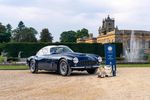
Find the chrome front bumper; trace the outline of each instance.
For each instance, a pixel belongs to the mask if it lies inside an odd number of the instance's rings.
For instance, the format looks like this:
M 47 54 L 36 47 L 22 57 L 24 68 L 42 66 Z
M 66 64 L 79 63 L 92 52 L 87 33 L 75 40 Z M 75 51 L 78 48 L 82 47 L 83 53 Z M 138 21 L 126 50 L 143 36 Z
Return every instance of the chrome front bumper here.
M 70 67 L 73 69 L 86 69 L 95 68 L 99 68 L 101 66 L 99 65 L 95 65 L 93 66 L 81 66 L 77 67 L 79 66 Z

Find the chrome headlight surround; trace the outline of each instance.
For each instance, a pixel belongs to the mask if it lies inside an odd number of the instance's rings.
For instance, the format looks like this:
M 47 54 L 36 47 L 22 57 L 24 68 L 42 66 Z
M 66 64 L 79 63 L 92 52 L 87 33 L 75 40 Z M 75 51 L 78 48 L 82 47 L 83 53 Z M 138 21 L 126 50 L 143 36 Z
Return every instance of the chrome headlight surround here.
M 102 57 L 99 56 L 98 58 L 98 62 L 102 62 Z
M 79 61 L 79 60 L 76 56 L 74 59 L 73 57 L 73 61 L 76 65 Z

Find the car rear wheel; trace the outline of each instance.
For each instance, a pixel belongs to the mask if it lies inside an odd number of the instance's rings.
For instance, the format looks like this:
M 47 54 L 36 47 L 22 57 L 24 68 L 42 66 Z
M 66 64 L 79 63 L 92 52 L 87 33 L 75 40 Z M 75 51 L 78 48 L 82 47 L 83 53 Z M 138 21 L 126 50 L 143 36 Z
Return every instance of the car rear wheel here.
M 59 73 L 64 76 L 69 76 L 70 75 L 72 71 L 70 67 L 65 59 L 62 59 L 59 64 Z
M 90 74 L 95 74 L 97 71 L 97 69 L 87 69 L 87 72 Z
M 33 58 L 30 62 L 30 71 L 33 73 L 37 73 L 38 72 L 38 68 L 35 60 Z

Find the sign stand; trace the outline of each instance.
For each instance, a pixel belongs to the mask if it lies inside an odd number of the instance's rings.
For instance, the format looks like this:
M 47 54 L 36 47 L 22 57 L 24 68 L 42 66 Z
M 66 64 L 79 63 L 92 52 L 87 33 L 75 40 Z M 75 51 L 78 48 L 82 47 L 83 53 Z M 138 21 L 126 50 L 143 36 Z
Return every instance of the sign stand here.
M 116 51 L 115 44 L 106 44 L 104 45 L 105 53 L 105 58 L 106 62 L 105 60 L 105 65 L 108 65 L 112 67 L 111 70 L 112 68 L 112 76 L 116 76 Z

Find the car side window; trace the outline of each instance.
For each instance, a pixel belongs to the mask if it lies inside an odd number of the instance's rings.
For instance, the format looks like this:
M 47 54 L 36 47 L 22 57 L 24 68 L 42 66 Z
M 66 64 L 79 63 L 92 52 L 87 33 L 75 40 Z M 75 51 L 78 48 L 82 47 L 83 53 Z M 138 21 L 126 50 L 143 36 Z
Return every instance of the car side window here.
M 43 48 L 40 50 L 39 51 L 36 55 L 38 56 L 47 55 L 45 54 L 50 54 L 48 48 Z
M 56 48 L 51 48 L 50 51 L 51 55 L 53 53 L 56 53 Z
M 63 53 L 64 49 L 63 51 L 63 48 L 57 48 L 56 52 L 59 53 L 57 54 Z
M 50 51 L 51 54 L 54 53 L 60 54 L 61 53 L 64 51 L 63 48 L 57 47 L 53 47 L 55 48 L 51 48 Z

